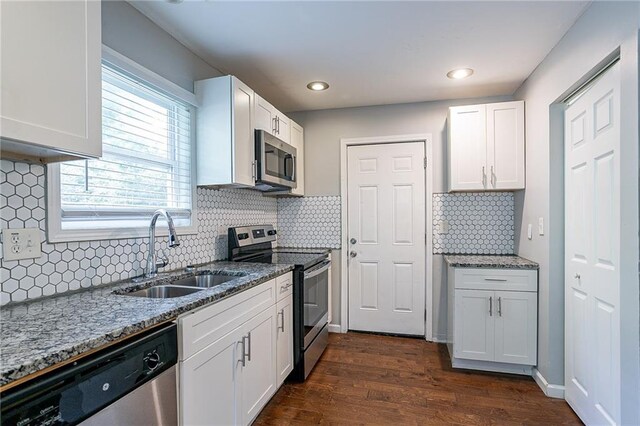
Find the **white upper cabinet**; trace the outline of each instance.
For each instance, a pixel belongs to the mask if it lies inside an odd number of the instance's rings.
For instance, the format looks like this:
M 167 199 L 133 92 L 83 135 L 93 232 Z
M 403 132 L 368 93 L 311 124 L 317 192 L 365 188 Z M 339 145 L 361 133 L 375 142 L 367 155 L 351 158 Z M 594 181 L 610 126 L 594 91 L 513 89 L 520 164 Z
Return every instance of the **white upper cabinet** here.
M 500 191 L 525 189 L 524 119 L 524 101 L 498 103 L 455 107 L 449 108 L 448 131 L 449 175 L 449 191 Z
M 472 106 L 454 107 L 449 109 L 449 142 L 448 146 L 449 152 L 449 181 L 450 191 L 461 191 L 484 190 L 486 186 L 486 149 L 487 145 L 486 134 L 486 109 L 484 105 L 476 105 Z
M 101 126 L 101 2 L 86 1 L 54 1 L 38 2 L 26 1 L 4 2 L 0 5 L 0 50 L 2 69 L 0 80 L 1 105 L 0 122 L 1 151 L 2 157 L 50 162 L 81 158 L 96 158 L 102 156 Z
M 256 122 L 255 125 L 256 129 L 264 130 L 277 137 L 286 143 L 290 143 L 290 119 L 274 107 L 263 98 L 256 94 L 255 101 L 255 106 L 254 113 Z
M 292 120 L 290 122 L 290 132 L 291 136 L 290 140 L 290 144 L 296 148 L 297 154 L 295 163 L 296 165 L 296 169 L 295 173 L 297 186 L 291 191 L 291 195 L 304 196 L 305 191 L 304 190 L 304 129 Z
M 509 190 L 524 189 L 525 185 L 524 146 L 524 101 L 519 101 L 490 104 L 486 104 L 487 132 L 487 167 L 489 175 L 488 188 L 496 190 Z
M 255 93 L 252 89 L 233 76 L 224 76 L 195 82 L 195 91 L 199 106 L 197 114 L 197 185 L 202 186 L 255 186 L 255 154 L 253 110 Z

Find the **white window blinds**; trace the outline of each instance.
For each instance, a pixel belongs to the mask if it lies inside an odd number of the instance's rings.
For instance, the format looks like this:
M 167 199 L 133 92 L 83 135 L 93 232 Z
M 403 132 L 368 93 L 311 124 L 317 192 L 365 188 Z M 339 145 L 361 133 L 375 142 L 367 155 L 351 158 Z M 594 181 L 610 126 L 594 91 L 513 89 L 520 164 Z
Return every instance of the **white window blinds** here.
M 165 95 L 122 71 L 103 63 L 102 72 L 102 131 L 103 155 L 100 160 L 80 160 L 61 164 L 60 171 L 62 229 L 137 227 L 147 225 L 151 215 L 157 208 L 165 208 L 171 213 L 177 226 L 187 226 L 191 224 L 193 186 L 191 164 L 192 106 Z

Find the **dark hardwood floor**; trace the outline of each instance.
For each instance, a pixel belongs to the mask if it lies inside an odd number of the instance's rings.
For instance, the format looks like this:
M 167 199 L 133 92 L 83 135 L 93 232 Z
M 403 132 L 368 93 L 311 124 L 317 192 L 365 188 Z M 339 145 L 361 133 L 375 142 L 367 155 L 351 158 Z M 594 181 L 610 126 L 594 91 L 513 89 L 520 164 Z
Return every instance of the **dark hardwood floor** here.
M 255 425 L 310 424 L 391 424 L 398 425 L 429 424 L 534 425 L 582 424 L 578 418 L 564 401 L 546 397 L 531 377 L 526 377 L 455 370 L 451 369 L 446 346 L 415 339 L 356 333 L 330 334 L 330 344 L 307 381 L 301 384 L 285 383 L 256 420 Z

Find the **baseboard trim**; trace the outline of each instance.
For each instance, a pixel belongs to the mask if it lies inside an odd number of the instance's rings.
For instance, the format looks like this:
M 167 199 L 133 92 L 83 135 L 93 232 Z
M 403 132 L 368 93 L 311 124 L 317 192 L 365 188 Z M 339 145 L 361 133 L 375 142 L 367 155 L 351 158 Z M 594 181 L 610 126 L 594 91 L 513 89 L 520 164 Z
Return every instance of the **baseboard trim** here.
M 553 398 L 564 399 L 565 386 L 561 385 L 550 384 L 535 367 L 533 370 L 533 377 L 535 381 L 544 393 L 547 396 Z
M 342 333 L 340 324 L 328 324 L 328 331 L 331 333 Z
M 433 335 L 433 337 L 432 342 L 437 343 L 447 343 L 447 336 L 445 335 Z

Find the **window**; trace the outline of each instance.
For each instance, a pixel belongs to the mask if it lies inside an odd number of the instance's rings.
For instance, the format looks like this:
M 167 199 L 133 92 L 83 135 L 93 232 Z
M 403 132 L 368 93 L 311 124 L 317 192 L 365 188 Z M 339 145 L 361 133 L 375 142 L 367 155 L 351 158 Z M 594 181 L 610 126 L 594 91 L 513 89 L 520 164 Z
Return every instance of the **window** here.
M 50 205 L 50 213 L 57 208 L 56 214 L 49 214 L 49 239 L 53 241 L 81 240 L 84 235 L 94 239 L 102 235 L 111 238 L 125 238 L 145 235 L 151 215 L 157 208 L 164 208 L 171 213 L 176 227 L 190 230 L 194 229 L 194 189 L 192 164 L 193 106 L 166 93 L 132 74 L 105 61 L 102 67 L 102 132 L 103 156 L 98 160 L 82 160 L 63 163 L 51 168 L 49 188 L 54 194 L 55 207 Z

